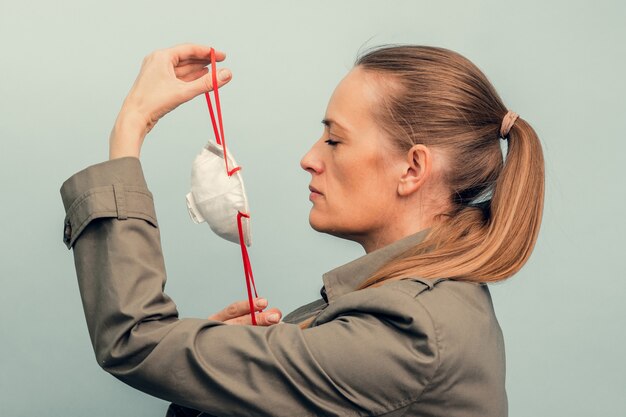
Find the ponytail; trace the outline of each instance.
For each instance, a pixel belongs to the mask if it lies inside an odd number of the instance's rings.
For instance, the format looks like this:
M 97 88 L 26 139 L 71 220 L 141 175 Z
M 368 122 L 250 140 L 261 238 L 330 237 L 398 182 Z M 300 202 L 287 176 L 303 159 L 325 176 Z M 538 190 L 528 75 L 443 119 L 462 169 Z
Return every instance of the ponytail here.
M 360 288 L 380 285 L 386 281 L 416 276 L 428 279 L 435 278 L 445 278 L 476 282 L 495 282 L 509 277 L 519 271 L 529 257 L 536 241 L 541 223 L 544 194 L 544 170 L 543 155 L 539 139 L 531 126 L 519 117 L 509 133 L 506 161 L 493 189 L 491 201 L 487 204 L 486 220 L 481 208 L 469 206 L 462 208 L 455 214 L 439 222 L 431 231 L 423 242 L 407 251 L 394 261 L 384 266 L 362 284 Z

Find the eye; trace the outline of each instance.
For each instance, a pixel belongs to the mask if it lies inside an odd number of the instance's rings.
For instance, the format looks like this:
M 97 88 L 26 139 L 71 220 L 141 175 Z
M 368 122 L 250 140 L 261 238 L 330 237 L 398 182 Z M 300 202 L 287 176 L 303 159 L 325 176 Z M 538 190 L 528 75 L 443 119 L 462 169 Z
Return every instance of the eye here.
M 326 143 L 331 146 L 335 146 L 340 143 L 339 142 L 331 139 L 330 138 L 325 141 L 325 143 Z

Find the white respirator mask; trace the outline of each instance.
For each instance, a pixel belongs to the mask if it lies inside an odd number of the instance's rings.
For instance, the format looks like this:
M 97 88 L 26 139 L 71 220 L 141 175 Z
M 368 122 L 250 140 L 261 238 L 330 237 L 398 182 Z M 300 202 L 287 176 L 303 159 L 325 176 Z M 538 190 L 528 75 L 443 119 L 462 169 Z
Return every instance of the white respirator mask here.
M 245 214 L 250 213 L 241 172 L 232 156 L 227 153 L 228 166 L 238 167 L 230 171 L 231 175 L 227 172 L 223 148 L 213 142 L 209 142 L 195 158 L 192 166 L 191 181 L 191 190 L 186 196 L 187 205 L 190 216 L 195 223 L 207 222 L 211 229 L 222 238 L 235 243 L 240 243 L 239 226 L 242 230 L 244 245 L 251 246 L 251 240 L 250 221 L 248 217 L 237 215 L 240 213 Z

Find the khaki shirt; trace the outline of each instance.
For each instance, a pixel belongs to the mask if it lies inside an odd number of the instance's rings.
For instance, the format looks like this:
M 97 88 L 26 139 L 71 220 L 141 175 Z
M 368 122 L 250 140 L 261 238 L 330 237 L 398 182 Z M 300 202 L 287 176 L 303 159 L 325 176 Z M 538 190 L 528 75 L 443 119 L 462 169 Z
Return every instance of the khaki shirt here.
M 324 274 L 325 298 L 303 307 L 284 318 L 286 323 L 267 327 L 226 325 L 217 321 L 189 318 L 179 319 L 175 303 L 163 292 L 166 276 L 152 195 L 147 188 L 138 158 L 121 158 L 89 167 L 68 179 L 60 189 L 66 211 L 64 242 L 73 250 L 79 286 L 91 339 L 99 365 L 119 379 L 144 392 L 172 402 L 168 415 L 197 415 L 196 409 L 213 416 L 388 416 L 504 417 L 507 413 L 503 339 L 486 286 L 446 280 L 438 282 L 415 278 L 392 282 L 376 288 L 354 291 L 358 285 L 379 267 L 424 238 L 424 232 L 408 237 Z M 302 330 L 295 323 L 315 315 L 311 328 Z

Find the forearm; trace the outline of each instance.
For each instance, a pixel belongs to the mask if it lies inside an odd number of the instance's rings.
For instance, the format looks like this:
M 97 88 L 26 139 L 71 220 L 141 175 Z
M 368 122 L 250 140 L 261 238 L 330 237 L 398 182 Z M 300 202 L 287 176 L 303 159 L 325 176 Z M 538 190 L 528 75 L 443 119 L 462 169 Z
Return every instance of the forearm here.
M 111 131 L 109 139 L 109 159 L 114 159 L 124 157 L 134 157 L 139 158 L 142 145 L 146 135 L 154 125 L 148 122 L 140 113 L 125 104 L 119 114 Z
M 122 158 L 93 166 L 76 174 L 66 181 L 61 190 L 67 212 L 65 240 L 67 245 L 73 247 L 76 268 L 89 331 L 100 365 L 105 366 L 118 355 L 115 345 L 122 342 L 132 327 L 148 320 L 176 318 L 177 312 L 174 303 L 161 292 L 166 279 L 152 197 L 146 186 L 139 161 L 133 158 Z
M 118 220 L 114 219 L 100 219 L 92 222 L 83 234 L 74 249 L 77 274 L 88 325 L 95 353 L 100 366 L 113 373 L 119 368 L 128 369 L 141 362 L 158 343 L 165 326 L 176 321 L 178 316 L 175 304 L 162 291 L 165 281 L 164 269 L 160 255 L 157 229 L 149 230 L 144 221 L 137 219 Z

